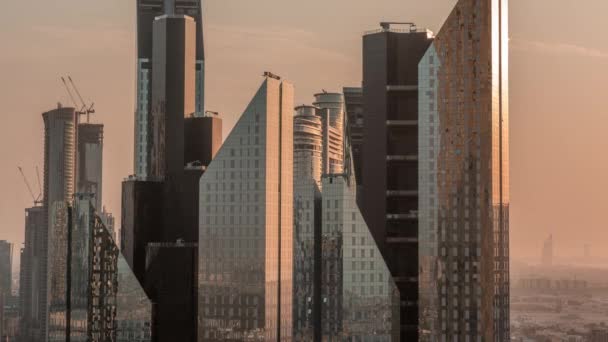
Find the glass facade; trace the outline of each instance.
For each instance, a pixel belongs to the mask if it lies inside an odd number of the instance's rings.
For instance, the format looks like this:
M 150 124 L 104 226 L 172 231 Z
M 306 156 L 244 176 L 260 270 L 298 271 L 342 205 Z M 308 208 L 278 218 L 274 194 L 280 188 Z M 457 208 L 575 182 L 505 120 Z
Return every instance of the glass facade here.
M 150 326 L 152 306 L 135 277 L 120 254 L 111 234 L 102 223 L 93 206 L 94 194 L 77 194 L 72 206 L 58 201 L 53 208 L 52 230 L 53 238 L 49 256 L 51 268 L 50 272 L 49 341 L 138 341 L 142 342 L 151 341 Z
M 256 94 L 200 180 L 199 279 L 199 341 L 239 341 L 290 340 L 292 336 L 293 208 L 293 85 L 268 77 Z
M 386 264 L 360 212 L 356 202 L 356 186 L 353 178 L 345 175 L 328 175 L 323 177 L 322 214 L 322 256 L 321 297 L 322 336 L 324 341 L 398 341 L 400 336 L 399 321 L 399 293 Z
M 419 65 L 420 90 L 419 95 L 420 122 L 419 127 L 420 162 L 419 167 L 420 197 L 420 293 L 421 341 L 506 341 L 510 340 L 509 325 L 509 260 L 508 237 L 509 198 L 508 193 L 508 38 L 507 0 L 460 0 Z

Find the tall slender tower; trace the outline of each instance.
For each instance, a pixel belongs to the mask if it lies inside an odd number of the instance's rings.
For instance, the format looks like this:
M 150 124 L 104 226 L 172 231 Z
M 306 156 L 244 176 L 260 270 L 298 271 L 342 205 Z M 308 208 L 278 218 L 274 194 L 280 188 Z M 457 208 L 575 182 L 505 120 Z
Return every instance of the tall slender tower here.
M 194 20 L 195 28 L 194 56 L 195 60 L 194 71 L 194 107 L 191 111 L 197 116 L 202 116 L 205 111 L 204 99 L 205 75 L 205 59 L 203 35 L 202 8 L 201 0 L 137 0 L 137 42 L 138 46 L 137 73 L 137 96 L 135 114 L 135 141 L 134 166 L 135 174 L 140 177 L 145 177 L 151 174 L 151 157 L 153 134 L 152 92 L 153 56 L 153 25 L 157 17 L 165 14 L 172 15 L 185 15 L 190 17 Z
M 286 341 L 292 338 L 293 262 L 293 92 L 293 85 L 269 76 L 263 83 L 201 179 L 200 184 L 199 273 L 199 330 L 198 341 L 236 341 L 249 340 Z
M 418 63 L 432 41 L 432 33 L 411 26 L 409 30 L 395 29 L 383 23 L 383 28 L 363 36 L 363 107 L 364 117 L 362 151 L 363 163 L 354 163 L 361 165 L 361 185 L 360 204 L 363 215 L 400 291 L 401 341 L 415 341 L 418 337 L 418 222 L 417 214 L 418 206 L 418 140 Z
M 41 256 L 39 268 L 38 301 L 39 307 L 38 311 L 40 322 L 40 341 L 47 341 L 48 337 L 49 305 L 50 266 L 48 260 L 55 238 L 51 225 L 54 219 L 54 208 L 59 204 L 70 202 L 74 193 L 76 168 L 77 120 L 75 108 L 64 108 L 60 106 L 58 108 L 42 114 L 45 126 L 44 149 L 44 187 L 43 206 L 46 212 L 43 232 L 41 230 Z
M 419 139 L 420 157 L 420 309 L 422 341 L 456 340 L 461 341 L 509 341 L 509 147 L 508 54 L 508 0 L 459 0 L 419 65 L 420 91 Z

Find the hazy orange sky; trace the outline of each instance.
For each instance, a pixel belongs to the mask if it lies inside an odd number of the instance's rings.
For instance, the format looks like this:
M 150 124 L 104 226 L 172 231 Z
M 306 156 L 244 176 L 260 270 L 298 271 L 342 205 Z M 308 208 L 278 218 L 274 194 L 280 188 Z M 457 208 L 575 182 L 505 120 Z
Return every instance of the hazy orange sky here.
M 511 249 L 513 258 L 538 257 L 543 238 L 553 232 L 557 256 L 582 255 L 584 243 L 591 243 L 593 255 L 608 257 L 608 202 L 604 195 L 608 190 L 608 105 L 608 43 L 607 0 L 511 0 L 511 86 Z M 111 212 L 120 217 L 120 182 L 132 172 L 135 45 L 135 0 L 8 0 L 3 2 L 0 17 L 0 102 L 2 121 L 0 128 L 0 240 L 7 239 L 20 245 L 23 240 L 24 208 L 32 202 L 16 166 L 23 166 L 31 182 L 35 184 L 35 165 L 42 169 L 43 127 L 41 113 L 54 107 L 58 101 L 70 105 L 59 76 L 70 74 L 78 84 L 85 98 L 95 102 L 97 111 L 94 120 L 106 124 L 104 162 L 104 201 Z M 295 82 L 297 103 L 311 102 L 312 94 L 321 89 L 340 90 L 342 86 L 358 86 L 361 81 L 361 36 L 364 31 L 377 28 L 382 20 L 413 21 L 436 32 L 456 0 L 319 0 L 297 1 L 273 0 L 207 0 L 205 18 L 207 63 L 207 109 L 222 112 L 225 136 L 261 81 L 262 72 L 268 70 Z

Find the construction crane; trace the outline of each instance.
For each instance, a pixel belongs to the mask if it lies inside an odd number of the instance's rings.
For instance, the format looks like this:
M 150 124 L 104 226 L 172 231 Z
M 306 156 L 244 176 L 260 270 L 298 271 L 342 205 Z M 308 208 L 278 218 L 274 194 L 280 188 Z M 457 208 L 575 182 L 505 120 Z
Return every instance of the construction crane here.
M 37 206 L 40 204 L 42 204 L 42 200 L 40 199 L 42 195 L 42 192 L 39 193 L 38 196 L 35 196 L 29 183 L 21 167 L 18 167 L 19 170 L 23 178 L 25 184 L 31 196 L 35 206 Z
M 74 82 L 71 77 L 72 76 L 67 76 L 70 84 L 80 101 L 81 105 L 80 110 L 75 111 L 79 115 L 87 115 L 87 124 L 90 120 L 90 114 L 95 114 L 94 103 L 91 103 L 91 105 L 87 105 L 84 100 Z M 70 88 L 70 87 L 64 77 L 61 77 L 62 80 L 71 99 L 75 107 L 75 108 L 79 108 L 78 107 L 77 103 Z
M 392 24 L 393 25 L 409 25 L 410 31 L 411 32 L 415 32 L 417 31 L 417 27 L 415 23 L 409 22 L 381 22 L 380 25 L 381 26 L 383 30 L 389 30 Z

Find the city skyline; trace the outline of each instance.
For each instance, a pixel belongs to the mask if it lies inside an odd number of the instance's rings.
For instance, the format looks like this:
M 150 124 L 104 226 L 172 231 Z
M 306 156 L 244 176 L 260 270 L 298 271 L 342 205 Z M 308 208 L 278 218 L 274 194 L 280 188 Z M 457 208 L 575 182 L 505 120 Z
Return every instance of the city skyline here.
M 602 159 L 592 164 L 576 155 L 574 150 L 599 143 L 598 125 L 589 124 L 601 112 L 598 100 L 574 88 L 601 84 L 588 68 L 603 70 L 608 67 L 605 44 L 592 38 L 600 23 L 586 18 L 584 11 L 602 13 L 607 5 L 597 2 L 573 12 L 573 5 L 564 2 L 550 8 L 545 0 L 527 4 L 511 1 L 512 49 L 511 57 L 512 119 L 512 239 L 513 256 L 537 257 L 538 248 L 549 231 L 553 231 L 560 241 L 571 241 L 571 245 L 559 246 L 564 255 L 578 255 L 586 242 L 605 238 L 597 223 L 605 204 L 592 200 L 594 187 L 587 176 L 575 179 L 570 174 L 585 167 L 594 175 L 607 167 Z M 106 123 L 105 173 L 104 190 L 110 211 L 117 213 L 120 206 L 119 183 L 126 174 L 132 173 L 131 148 L 120 149 L 132 143 L 133 96 L 135 92 L 132 42 L 134 38 L 133 6 L 117 3 L 91 6 L 87 9 L 64 0 L 56 10 L 64 10 L 64 24 L 58 25 L 41 20 L 40 25 L 26 29 L 9 19 L 1 25 L 11 25 L 11 29 L 1 30 L 0 37 L 7 38 L 9 33 L 24 37 L 24 41 L 10 40 L 9 53 L 2 57 L 2 68 L 19 64 L 14 57 L 29 51 L 23 43 L 32 31 L 57 45 L 40 44 L 41 55 L 48 54 L 46 63 L 16 75 L 7 68 L 6 75 L 16 77 L 15 85 L 4 92 L 8 109 L 23 116 L 15 124 L 22 128 L 2 132 L 4 146 L 20 132 L 40 133 L 42 126 L 39 113 L 51 107 L 58 100 L 69 103 L 58 78 L 61 69 L 70 72 L 78 82 L 85 96 L 98 102 L 98 115 L 92 121 Z M 294 67 L 269 58 L 268 67 L 292 81 L 297 85 L 296 105 L 308 101 L 307 95 L 324 86 L 332 85 L 339 92 L 342 86 L 359 86 L 360 34 L 366 30 L 375 29 L 381 19 L 408 19 L 436 31 L 454 3 L 429 2 L 428 8 L 414 9 L 416 2 L 388 2 L 386 8 L 371 11 L 372 5 L 353 4 L 356 24 L 316 28 L 302 20 L 271 19 L 261 11 L 272 3 L 262 5 L 253 12 L 258 16 L 238 22 L 227 17 L 235 5 L 209 1 L 206 10 L 217 14 L 208 18 L 206 42 L 211 53 L 208 57 L 208 108 L 221 111 L 225 120 L 225 134 L 230 130 L 239 111 L 246 104 L 243 88 L 254 89 L 254 80 L 241 81 L 234 76 L 224 77 L 235 58 L 221 58 L 236 51 L 253 51 L 258 46 L 274 45 L 275 52 L 285 53 L 299 40 L 304 43 L 301 51 L 311 76 L 306 77 Z M 23 166 L 30 180 L 34 180 L 33 166 L 43 164 L 39 139 L 23 143 L 23 156 L 7 150 L 7 167 L 0 171 L 10 193 L 15 193 L 15 199 L 1 199 L 0 215 L 7 218 L 0 237 L 20 245 L 23 239 L 23 207 L 29 206 L 31 201 L 16 169 L 17 164 Z M 571 212 L 553 188 L 558 180 L 565 177 L 578 186 L 567 187 L 567 193 L 583 202 L 592 214 L 583 220 Z M 549 102 L 550 96 L 545 94 L 545 83 L 559 83 L 563 78 L 570 79 L 569 94 L 581 103 L 571 105 L 564 101 Z M 561 136 L 567 133 L 568 114 L 576 110 L 592 116 L 580 121 L 591 134 L 572 133 L 575 139 L 563 142 Z M 91 40 L 98 42 L 80 50 L 60 52 L 60 47 L 68 47 L 61 34 L 83 42 Z M 90 77 L 90 56 L 95 60 L 103 58 L 102 68 L 117 68 L 106 76 Z M 576 21 L 577 30 L 563 30 L 558 37 L 549 28 L 565 18 Z M 310 72 L 316 63 L 332 64 L 330 82 Z M 254 58 L 237 69 L 259 74 L 267 65 Z M 38 94 L 34 101 L 23 102 L 23 96 L 10 96 L 14 90 L 22 92 L 26 85 Z M 219 92 L 226 84 L 239 87 L 234 101 L 229 101 Z M 551 73 L 563 64 L 583 70 L 578 74 L 565 69 L 559 78 Z M 563 165 L 556 149 L 568 152 L 567 159 L 584 166 Z M 94 25 L 79 33 L 74 30 L 84 28 L 82 20 L 94 18 Z M 565 214 L 558 219 L 547 217 L 557 207 Z M 554 172 L 544 178 L 543 164 L 553 166 Z M 534 16 L 542 16 L 547 25 L 534 25 Z M 28 9 L 26 4 L 10 4 L 16 11 Z M 548 135 L 540 142 L 535 131 L 542 130 Z M 332 5 L 322 17 L 338 12 Z M 538 82 L 539 74 L 554 82 Z M 72 65 L 55 62 L 61 56 Z M 106 89 L 108 82 L 113 82 L 118 89 Z M 303 11 L 311 11 L 312 5 L 301 5 Z M 279 5 L 277 9 L 292 13 L 287 7 Z M 76 18 L 77 9 L 85 11 L 80 18 Z M 595 247 L 595 255 L 600 256 L 601 248 Z M 99 22 L 109 18 L 114 24 Z M 348 54 L 336 52 L 345 47 Z M 323 36 L 320 30 L 332 33 Z M 578 14 L 567 18 L 568 12 Z M 553 84 L 546 89 L 558 89 Z M 110 13 L 123 11 L 119 16 Z M 34 71 L 42 75 L 34 78 Z M 105 52 L 100 47 L 112 48 Z

